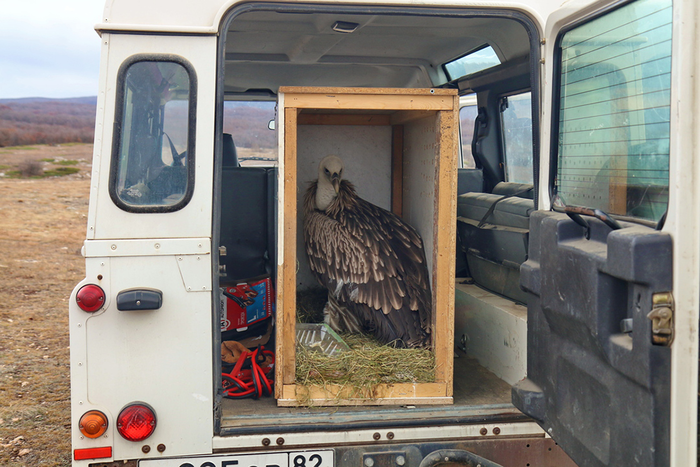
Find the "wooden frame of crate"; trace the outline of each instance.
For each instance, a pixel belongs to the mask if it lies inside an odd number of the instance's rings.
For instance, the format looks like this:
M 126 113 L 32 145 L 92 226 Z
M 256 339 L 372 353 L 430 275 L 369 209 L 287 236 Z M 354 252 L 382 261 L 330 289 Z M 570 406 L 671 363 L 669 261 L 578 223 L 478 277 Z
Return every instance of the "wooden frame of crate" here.
M 429 89 L 281 87 L 278 100 L 280 141 L 279 177 L 277 310 L 275 396 L 280 406 L 325 405 L 452 404 L 454 320 L 454 267 L 455 263 L 457 158 L 459 153 L 459 104 L 456 90 Z M 356 398 L 351 389 L 333 385 L 300 387 L 295 384 L 296 355 L 295 348 L 296 332 L 297 242 L 304 239 L 298 237 L 298 197 L 303 196 L 297 187 L 297 138 L 300 125 L 331 125 L 348 126 L 385 125 L 390 126 L 391 187 L 391 210 L 402 217 L 409 213 L 403 211 L 408 204 L 413 212 L 432 212 L 432 217 L 421 221 L 428 226 L 420 233 L 424 237 L 433 293 L 432 336 L 436 366 L 435 383 L 381 384 L 373 388 L 371 397 Z M 416 211 L 416 206 L 421 203 L 423 210 Z M 416 176 L 416 169 L 424 171 Z

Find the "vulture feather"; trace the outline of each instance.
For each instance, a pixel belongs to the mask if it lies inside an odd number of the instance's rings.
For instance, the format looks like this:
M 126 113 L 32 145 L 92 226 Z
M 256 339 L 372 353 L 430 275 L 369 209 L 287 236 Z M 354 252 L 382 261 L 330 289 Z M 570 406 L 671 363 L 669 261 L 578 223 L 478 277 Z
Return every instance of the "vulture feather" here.
M 396 215 L 359 197 L 351 183 L 342 179 L 343 165 L 339 157 L 331 155 L 321 160 L 318 170 L 318 180 L 311 183 L 304 197 L 304 232 L 306 249 L 311 269 L 320 284 L 328 289 L 328 302 L 324 310 L 325 321 L 336 331 L 372 333 L 382 342 L 404 347 L 430 347 L 432 301 L 423 242 L 417 231 Z

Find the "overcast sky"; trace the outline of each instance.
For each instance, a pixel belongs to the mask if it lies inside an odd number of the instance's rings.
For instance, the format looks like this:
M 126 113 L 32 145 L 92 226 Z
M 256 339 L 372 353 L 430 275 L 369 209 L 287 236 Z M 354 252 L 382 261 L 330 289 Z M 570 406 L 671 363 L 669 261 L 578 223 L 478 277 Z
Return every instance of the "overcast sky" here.
M 93 26 L 100 22 L 104 5 L 104 0 L 16 0 L 3 2 L 0 14 L 0 98 L 39 97 L 58 98 L 92 96 L 98 95 L 97 83 L 99 66 L 100 39 Z

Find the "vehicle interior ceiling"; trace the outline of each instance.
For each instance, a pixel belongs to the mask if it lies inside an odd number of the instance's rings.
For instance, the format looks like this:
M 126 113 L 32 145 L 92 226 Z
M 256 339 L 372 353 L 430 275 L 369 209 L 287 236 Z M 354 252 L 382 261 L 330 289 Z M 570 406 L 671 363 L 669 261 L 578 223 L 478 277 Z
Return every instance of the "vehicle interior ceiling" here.
M 523 23 L 510 16 L 457 14 L 453 11 L 428 14 L 397 14 L 385 9 L 373 14 L 365 8 L 362 13 L 349 11 L 334 13 L 328 11 L 288 12 L 264 10 L 247 11 L 233 18 L 226 30 L 224 92 L 225 100 L 275 100 L 279 86 L 424 88 L 439 87 L 459 88 L 460 95 L 476 93 L 479 107 L 483 107 L 488 115 L 487 131 L 480 132 L 476 168 L 459 170 L 478 181 L 465 185 L 473 192 L 491 192 L 498 183 L 505 181 L 501 152 L 502 142 L 498 133 L 500 96 L 529 90 L 531 37 Z M 464 372 L 480 376 L 460 393 L 460 380 L 455 373 L 455 407 L 510 405 L 510 386 L 483 369 L 472 368 Z M 486 46 L 492 47 L 502 64 L 465 76 L 448 77 L 442 65 Z M 244 426 L 246 409 L 237 408 L 228 422 L 225 406 L 222 427 Z M 273 414 L 302 412 L 300 409 L 276 409 L 273 399 L 269 404 Z M 362 410 L 362 407 L 342 409 L 350 412 Z M 228 214 L 222 207 L 222 223 Z M 251 409 L 260 415 L 260 405 Z M 303 409 L 317 412 L 323 409 Z

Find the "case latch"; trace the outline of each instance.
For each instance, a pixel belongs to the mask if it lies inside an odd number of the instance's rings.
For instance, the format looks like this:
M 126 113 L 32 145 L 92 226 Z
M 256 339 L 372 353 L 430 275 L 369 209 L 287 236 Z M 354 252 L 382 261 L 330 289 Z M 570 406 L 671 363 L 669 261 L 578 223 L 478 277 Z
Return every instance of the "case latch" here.
M 674 304 L 671 291 L 662 293 L 657 293 L 652 296 L 652 302 L 653 308 L 647 317 L 652 320 L 652 344 L 657 345 L 670 346 L 673 340 L 673 318 Z

